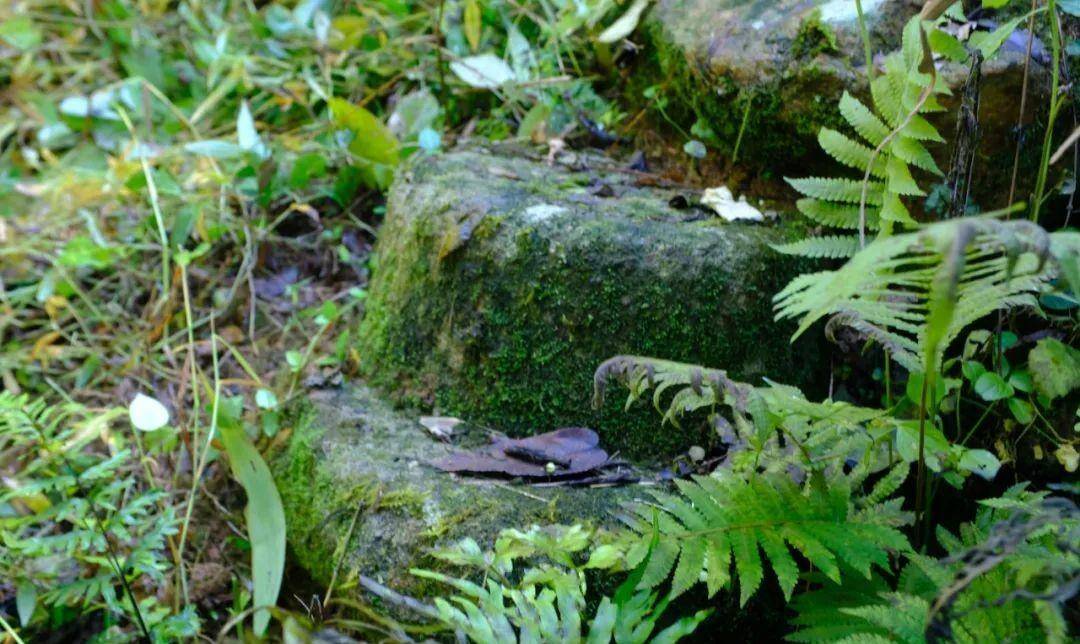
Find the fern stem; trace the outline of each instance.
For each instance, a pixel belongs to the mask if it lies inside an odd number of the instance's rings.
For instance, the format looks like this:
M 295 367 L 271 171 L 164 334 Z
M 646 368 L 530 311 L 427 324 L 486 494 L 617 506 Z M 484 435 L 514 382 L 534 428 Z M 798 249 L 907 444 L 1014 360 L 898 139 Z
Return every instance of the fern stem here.
M 924 374 L 920 397 L 919 413 L 917 473 L 916 484 L 915 517 L 915 527 L 917 542 L 917 546 L 921 547 L 924 543 L 921 537 L 920 527 L 923 521 L 925 497 L 926 478 L 925 451 L 925 425 L 927 408 L 926 401 L 928 388 L 931 378 L 929 374 Z

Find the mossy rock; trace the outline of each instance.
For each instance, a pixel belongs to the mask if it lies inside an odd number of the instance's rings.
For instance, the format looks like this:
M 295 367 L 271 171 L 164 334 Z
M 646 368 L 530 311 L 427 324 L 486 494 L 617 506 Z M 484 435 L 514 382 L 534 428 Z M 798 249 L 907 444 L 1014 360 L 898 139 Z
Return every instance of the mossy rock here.
M 295 413 L 292 432 L 287 448 L 270 461 L 285 509 L 288 541 L 293 560 L 319 584 L 326 586 L 338 567 L 334 595 L 358 596 L 357 574 L 365 575 L 399 592 L 421 599 L 446 591 L 408 573 L 411 567 L 442 569 L 442 564 L 427 554 L 432 547 L 448 544 L 467 536 L 490 548 L 499 530 L 557 523 L 601 525 L 612 520 L 610 512 L 636 488 L 528 488 L 489 480 L 457 478 L 427 464 L 456 448 L 432 439 L 413 414 L 397 411 L 365 387 L 314 391 Z M 458 427 L 467 444 L 486 442 L 485 432 Z
M 844 89 L 865 98 L 868 94 L 865 56 L 853 1 L 843 0 L 657 0 L 640 29 L 647 45 L 628 77 L 627 90 L 631 103 L 645 104 L 644 89 L 654 85 L 668 102 L 667 113 L 688 130 L 697 120 L 712 130 L 716 139 L 708 142 L 722 154 L 731 154 L 746 117 L 738 158 L 771 172 L 806 172 L 808 164 L 819 166 L 824 159 L 815 139 L 821 126 L 836 127 L 842 123 L 836 104 Z M 983 136 L 978 172 L 995 173 L 1002 164 L 1010 168 L 1018 98 L 1021 92 L 1025 51 L 1011 42 L 993 59 L 983 63 L 981 121 Z M 899 48 L 903 26 L 922 4 L 903 0 L 862 0 L 873 52 L 876 57 Z M 942 100 L 952 111 L 958 107 L 962 87 L 968 76 L 968 66 L 939 61 L 939 74 L 955 92 L 954 98 Z M 1029 93 L 1045 97 L 1045 67 L 1034 62 Z M 943 133 L 951 137 L 956 121 L 955 110 L 935 118 Z M 941 150 L 942 160 L 948 161 L 948 152 Z
M 764 376 L 819 392 L 830 360 L 821 354 L 821 333 L 811 333 L 794 345 L 788 343 L 793 327 L 773 323 L 772 297 L 793 277 L 815 265 L 775 253 L 769 246 L 806 233 L 786 225 L 730 224 L 701 210 L 672 208 L 668 203 L 684 192 L 637 186 L 637 177 L 602 158 L 574 153 L 551 165 L 520 148 L 478 148 L 425 158 L 402 170 L 389 195 L 386 218 L 377 241 L 375 266 L 359 336 L 359 352 L 366 377 L 398 400 L 431 408 L 521 436 L 568 426 L 588 426 L 600 432 L 603 447 L 634 458 L 663 456 L 713 439 L 704 427 L 661 428 L 659 415 L 645 404 L 625 415 L 618 387 L 602 411 L 590 408 L 594 370 L 607 357 L 628 353 L 696 363 L 727 370 L 729 376 L 758 384 Z

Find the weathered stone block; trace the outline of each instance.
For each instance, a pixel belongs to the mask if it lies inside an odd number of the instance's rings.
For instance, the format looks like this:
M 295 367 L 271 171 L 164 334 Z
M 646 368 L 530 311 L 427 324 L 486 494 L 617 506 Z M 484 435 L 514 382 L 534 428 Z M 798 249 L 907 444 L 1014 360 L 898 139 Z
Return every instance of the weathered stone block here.
M 429 548 L 470 536 L 489 548 L 500 530 L 555 523 L 595 525 L 612 521 L 611 511 L 634 492 L 634 488 L 517 488 L 491 480 L 457 478 L 427 465 L 456 448 L 431 438 L 413 415 L 396 411 L 364 387 L 315 391 L 296 413 L 288 446 L 270 462 L 286 511 L 288 542 L 294 559 L 318 584 L 327 585 L 339 566 L 336 594 L 357 595 L 356 574 L 361 574 L 421 600 L 446 591 L 408 573 L 411 567 L 441 568 L 442 564 L 427 555 Z M 487 441 L 484 432 L 474 430 L 463 437 L 475 445 Z
M 768 246 L 801 233 L 783 225 L 728 224 L 707 212 L 668 206 L 676 191 L 638 186 L 636 174 L 619 170 L 602 158 L 577 155 L 572 162 L 552 165 L 528 158 L 525 150 L 476 148 L 421 160 L 403 171 L 390 192 L 358 347 L 366 376 L 392 395 L 516 435 L 534 434 L 565 426 L 590 426 L 600 433 L 603 447 L 633 457 L 656 457 L 713 439 L 704 427 L 660 428 L 659 416 L 649 408 L 625 415 L 617 399 L 598 413 L 590 407 L 593 371 L 606 357 L 628 353 L 702 364 L 727 370 L 731 377 L 757 383 L 764 376 L 820 390 L 829 361 L 820 355 L 820 336 L 813 334 L 793 347 L 789 343 L 790 327 L 773 323 L 771 297 L 793 277 L 813 265 L 775 253 Z

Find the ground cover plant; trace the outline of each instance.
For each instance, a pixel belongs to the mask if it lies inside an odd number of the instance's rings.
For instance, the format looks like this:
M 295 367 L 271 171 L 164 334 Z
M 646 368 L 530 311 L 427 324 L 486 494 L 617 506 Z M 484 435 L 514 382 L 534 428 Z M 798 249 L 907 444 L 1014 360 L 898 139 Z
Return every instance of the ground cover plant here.
M 1073 71 L 1080 4 L 1066 0 L 959 3 L 930 0 L 907 23 L 897 49 L 875 58 L 861 3 L 854 0 L 865 50 L 866 96 L 844 92 L 817 141 L 838 166 L 782 183 L 766 169 L 737 165 L 752 96 L 728 156 L 705 121 L 679 123 L 662 80 L 627 98 L 627 76 L 653 3 L 646 0 L 303 0 L 297 3 L 19 0 L 0 9 L 0 509 L 0 637 L 4 641 L 368 640 L 661 642 L 710 637 L 721 610 L 774 611 L 774 632 L 792 641 L 1065 641 L 1075 637 L 1080 570 L 1078 493 L 1080 233 L 1070 226 L 1076 167 Z M 595 366 L 595 402 L 629 389 L 628 406 L 655 406 L 657 432 L 703 425 L 715 440 L 707 459 L 622 505 L 612 524 L 522 525 L 502 531 L 492 544 L 467 538 L 432 551 L 431 566 L 402 572 L 439 589 L 439 599 L 411 598 L 364 577 L 365 602 L 334 586 L 314 588 L 290 564 L 282 500 L 269 464 L 289 441 L 307 390 L 354 381 L 361 358 L 355 343 L 387 192 L 408 164 L 465 143 L 505 139 L 533 145 L 550 160 L 569 149 L 646 150 L 660 169 L 627 171 L 693 189 L 752 174 L 795 204 L 810 233 L 775 250 L 824 260 L 773 295 L 777 321 L 795 321 L 795 335 L 824 334 L 840 346 L 827 399 L 815 400 L 777 379 L 749 384 L 729 377 L 723 368 L 624 354 Z M 1027 45 L 1021 103 L 1037 101 L 1031 42 L 1047 51 L 1046 104 L 1014 133 L 1016 153 L 1008 199 L 982 207 L 957 186 L 947 155 L 953 124 L 938 121 L 952 95 L 937 66 L 996 59 L 1009 38 Z M 408 504 L 406 491 L 379 491 L 366 506 Z M 1002 17 L 992 28 L 978 26 L 978 10 Z

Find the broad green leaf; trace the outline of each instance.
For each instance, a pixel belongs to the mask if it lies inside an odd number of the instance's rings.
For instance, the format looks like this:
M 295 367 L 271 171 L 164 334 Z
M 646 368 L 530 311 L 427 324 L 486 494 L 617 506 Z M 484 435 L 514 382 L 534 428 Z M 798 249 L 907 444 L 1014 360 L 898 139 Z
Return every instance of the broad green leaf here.
M 101 246 L 88 236 L 80 235 L 70 239 L 64 246 L 57 260 L 60 265 L 78 268 L 88 268 L 99 270 L 109 268 L 126 255 L 126 249 L 121 246 Z
M 962 365 L 962 371 L 964 378 L 973 383 L 986 372 L 986 368 L 980 362 L 973 360 L 965 360 Z
M 1064 397 L 1080 386 L 1080 351 L 1052 338 L 1044 338 L 1038 342 L 1029 354 L 1028 365 L 1036 391 L 1050 399 Z
M 599 546 L 593 550 L 587 562 L 584 567 L 588 569 L 591 568 L 608 569 L 613 567 L 622 560 L 622 551 L 617 547 L 610 544 L 605 544 Z
M 245 516 L 249 540 L 251 545 L 252 567 L 253 601 L 255 607 L 262 608 L 255 612 L 253 629 L 256 636 L 263 637 L 272 614 L 263 608 L 276 604 L 284 569 L 286 525 L 280 496 L 267 465 L 239 423 L 220 423 L 220 434 L 234 476 L 244 489 L 247 497 Z
M 635 0 L 633 4 L 613 23 L 598 36 L 597 40 L 602 43 L 614 43 L 630 35 L 637 26 L 645 10 L 648 6 L 650 0 Z
M 1033 406 L 1026 400 L 1020 398 L 1012 397 L 1007 400 L 1007 405 L 1014 418 L 1020 423 L 1024 425 L 1030 424 L 1035 419 Z
M 933 51 L 942 55 L 955 62 L 962 62 L 967 59 L 968 54 L 963 45 L 956 37 L 939 29 L 930 29 L 927 35 L 928 41 Z
M 490 53 L 466 57 L 451 62 L 450 66 L 452 71 L 464 82 L 472 87 L 480 89 L 495 89 L 516 79 L 513 70 L 504 60 Z
M 1000 461 L 991 452 L 981 449 L 970 449 L 963 452 L 958 465 L 960 469 L 971 472 L 987 480 L 992 480 L 996 475 L 1000 467 Z
M 1008 381 L 1016 390 L 1031 394 L 1034 388 L 1032 377 L 1028 370 L 1018 369 L 1010 373 Z
M 985 401 L 991 402 L 1007 398 L 1013 395 L 1014 391 L 1013 387 L 1009 384 L 997 373 L 988 371 L 984 373 L 975 381 L 974 388 L 977 395 Z
M 203 140 L 188 143 L 184 145 L 184 149 L 189 152 L 194 154 L 216 158 L 224 159 L 237 158 L 243 156 L 244 150 L 240 145 L 229 141 L 221 140 Z
M 924 383 L 924 377 L 922 373 L 918 372 L 910 372 L 905 389 L 905 394 L 910 401 L 917 406 L 922 403 L 922 390 Z M 934 391 L 927 391 L 926 404 L 928 408 L 935 408 L 944 398 L 948 394 L 947 385 L 943 378 L 940 377 L 935 379 L 934 386 Z
M 707 150 L 704 144 L 697 140 L 690 140 L 685 143 L 683 147 L 684 152 L 695 159 L 703 159 L 707 154 Z
M 32 582 L 25 581 L 18 584 L 16 590 L 16 610 L 18 614 L 21 625 L 25 627 L 30 623 L 37 604 L 37 598 L 38 596 L 37 589 Z
M 1072 16 L 1080 16 L 1080 0 L 1058 0 L 1056 4 L 1057 9 Z M 991 0 L 991 2 L 995 2 L 999 3 L 1006 2 L 1009 0 Z M 984 0 L 984 6 L 986 3 Z
M 478 48 L 480 43 L 482 24 L 481 19 L 482 17 L 480 8 L 477 0 L 466 0 L 464 10 L 464 22 L 463 29 L 471 50 L 475 52 Z
M 393 134 L 376 116 L 366 109 L 339 98 L 331 98 L 329 103 L 335 121 L 338 125 L 352 131 L 353 139 L 349 145 L 349 150 L 356 156 L 373 163 L 391 166 L 396 165 L 399 159 L 399 142 Z
M 278 401 L 273 392 L 267 389 L 260 389 L 256 391 L 255 398 L 256 405 L 261 409 L 275 409 L 278 405 Z
M 978 32 L 972 35 L 971 40 L 972 44 L 978 48 L 986 59 L 993 57 L 1008 38 L 1019 26 L 1023 22 L 1027 20 L 1029 15 L 1025 14 L 1003 24 L 990 33 Z
M 237 138 L 239 146 L 245 151 L 252 152 L 264 159 L 270 153 L 259 136 L 255 126 L 254 120 L 249 108 L 247 101 L 243 101 L 237 119 Z
M 35 47 L 42 42 L 42 35 L 41 31 L 28 16 L 18 16 L 0 22 L 0 40 L 21 51 L 26 51 Z
M 511 24 L 508 29 L 506 50 L 510 58 L 516 79 L 520 82 L 531 80 L 537 62 L 527 39 L 515 25 Z

